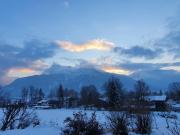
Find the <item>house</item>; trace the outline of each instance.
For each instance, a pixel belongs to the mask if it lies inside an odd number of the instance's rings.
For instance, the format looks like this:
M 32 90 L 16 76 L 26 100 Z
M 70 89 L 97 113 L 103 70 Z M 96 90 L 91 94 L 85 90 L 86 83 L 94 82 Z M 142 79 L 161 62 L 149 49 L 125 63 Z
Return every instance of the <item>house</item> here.
M 48 105 L 48 100 L 44 99 L 39 101 L 38 100 L 37 105 L 39 105 L 43 106 Z
M 154 95 L 156 96 L 146 96 L 145 99 L 146 101 L 150 103 L 150 104 L 154 106 L 153 109 L 157 110 L 155 111 L 160 111 L 168 109 L 167 108 L 167 102 L 166 104 L 167 100 L 167 96 L 165 95 L 158 95 L 160 96 Z
M 170 105 L 172 110 L 175 111 L 180 112 L 180 102 L 178 101 L 168 100 L 168 104 Z
M 55 99 L 49 99 L 48 101 L 48 105 L 52 107 L 50 108 L 59 108 L 60 106 L 59 100 Z
M 77 107 L 79 103 L 79 99 L 77 97 L 69 96 L 65 98 L 64 101 L 64 105 L 66 108 L 70 108 Z
M 43 99 L 43 100 L 38 101 L 37 103 L 33 105 L 33 108 L 38 109 L 50 109 L 51 108 L 48 103 L 48 100 Z

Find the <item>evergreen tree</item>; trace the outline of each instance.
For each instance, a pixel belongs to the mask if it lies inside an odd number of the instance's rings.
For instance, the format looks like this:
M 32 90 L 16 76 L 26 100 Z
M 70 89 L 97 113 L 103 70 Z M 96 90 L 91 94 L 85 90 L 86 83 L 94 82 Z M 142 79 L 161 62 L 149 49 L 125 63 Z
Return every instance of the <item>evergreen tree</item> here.
M 62 85 L 61 84 L 57 90 L 57 98 L 59 101 L 60 107 L 63 107 L 64 103 L 64 89 Z
M 41 88 L 40 88 L 38 92 L 38 99 L 39 101 L 43 99 L 45 95 L 44 94 Z
M 80 99 L 81 103 L 81 104 L 86 106 L 91 105 L 96 106 L 98 103 L 99 99 L 99 95 L 100 95 L 95 86 L 94 85 L 91 85 L 87 86 L 83 86 L 81 89 L 80 96 L 81 94 L 81 101 Z
M 120 81 L 119 79 L 113 77 L 111 78 L 105 83 L 105 87 L 107 99 L 108 103 L 110 108 L 115 109 L 116 109 L 123 103 L 124 97 L 123 89 L 123 85 Z

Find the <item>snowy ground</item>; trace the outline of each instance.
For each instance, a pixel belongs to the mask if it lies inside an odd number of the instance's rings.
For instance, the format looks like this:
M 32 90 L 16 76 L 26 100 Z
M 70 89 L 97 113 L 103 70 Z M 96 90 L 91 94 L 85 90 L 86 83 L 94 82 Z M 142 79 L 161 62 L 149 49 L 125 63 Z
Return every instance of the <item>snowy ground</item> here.
M 72 116 L 73 112 L 76 112 L 80 110 L 74 109 L 54 109 L 52 110 L 36 110 L 37 114 L 41 121 L 41 122 L 40 126 L 36 127 L 35 128 L 31 127 L 21 130 L 10 130 L 2 132 L 0 132 L 0 135 L 60 135 L 61 129 L 63 126 L 63 122 L 66 117 L 71 116 Z M 167 126 L 165 118 L 163 118 L 156 113 L 154 113 L 154 115 L 153 119 L 154 119 L 156 119 L 156 122 L 153 120 L 153 128 L 152 135 L 169 135 L 170 133 L 168 129 L 166 128 Z M 106 116 L 107 112 L 99 111 L 96 112 L 97 116 L 97 120 L 101 122 L 103 124 L 105 124 L 106 120 Z M 180 113 L 172 113 L 178 116 L 178 119 L 180 119 Z M 172 126 L 172 122 L 174 122 L 174 119 L 171 119 L 169 123 L 170 123 L 170 127 Z M 89 116 L 93 111 L 86 111 L 86 112 Z M 2 114 L 1 112 L 0 114 Z M 134 134 L 133 132 L 132 134 Z

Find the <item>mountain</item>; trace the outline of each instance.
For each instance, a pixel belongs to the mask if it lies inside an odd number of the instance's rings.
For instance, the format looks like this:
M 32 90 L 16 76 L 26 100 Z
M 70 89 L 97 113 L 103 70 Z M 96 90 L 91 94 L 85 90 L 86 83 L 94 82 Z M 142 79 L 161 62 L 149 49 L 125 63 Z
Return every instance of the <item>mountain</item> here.
M 95 85 L 100 92 L 103 92 L 103 84 L 111 77 L 115 77 L 119 79 L 120 79 L 123 84 L 125 89 L 129 90 L 133 90 L 133 87 L 135 83 L 135 80 L 142 79 L 144 79 L 146 83 L 150 86 L 151 90 L 167 90 L 169 83 L 175 82 L 176 81 L 180 81 L 180 72 L 179 72 L 172 70 L 149 70 L 136 72 L 132 74 L 129 76 L 114 74 L 109 73 L 89 67 L 90 68 L 76 68 L 68 67 L 58 65 L 54 65 L 47 70 L 46 69 L 42 75 L 37 75 L 16 79 L 15 81 L 1 89 L 5 92 L 10 93 L 11 97 L 19 97 L 21 92 L 22 88 L 26 87 L 33 86 L 36 88 L 42 88 L 46 95 L 50 92 L 51 89 L 55 89 L 56 88 L 61 84 L 66 88 L 71 88 L 75 90 L 80 91 L 81 87 L 85 85 L 89 85 L 91 84 Z
M 170 83 L 180 81 L 180 72 L 178 72 L 174 70 L 145 70 L 147 71 L 142 71 L 136 72 L 130 76 L 136 80 L 141 79 L 142 79 L 150 86 L 151 90 L 167 90 Z
M 19 96 L 21 92 L 22 88 L 26 87 L 33 86 L 37 88 L 42 88 L 45 93 L 47 94 L 49 93 L 51 89 L 57 88 L 59 84 L 61 84 L 66 88 L 71 88 L 80 91 L 81 87 L 85 85 L 89 85 L 91 84 L 95 85 L 100 92 L 103 92 L 103 85 L 109 78 L 113 76 L 119 78 L 122 82 L 123 83 L 125 88 L 129 90 L 132 90 L 135 80 L 127 76 L 122 75 L 112 74 L 95 69 L 91 68 L 78 68 L 64 67 L 57 65 L 53 65 L 50 69 L 46 70 L 42 75 L 38 75 L 27 77 L 16 79 L 15 81 L 8 85 L 3 88 L 3 91 L 10 93 L 11 97 L 19 97 Z

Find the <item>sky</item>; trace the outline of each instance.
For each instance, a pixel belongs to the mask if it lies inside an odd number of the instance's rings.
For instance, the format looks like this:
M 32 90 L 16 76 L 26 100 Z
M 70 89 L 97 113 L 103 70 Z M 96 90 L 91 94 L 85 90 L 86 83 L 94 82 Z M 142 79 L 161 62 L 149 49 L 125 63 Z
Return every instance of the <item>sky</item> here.
M 41 74 L 53 65 L 58 64 L 62 66 L 83 67 L 93 67 L 108 72 L 127 75 L 140 71 L 153 70 L 173 70 L 180 72 L 180 0 L 153 0 L 149 1 L 145 0 L 62 0 L 0 0 L 0 81 L 0 85 L 5 85 L 17 78 L 39 74 Z

